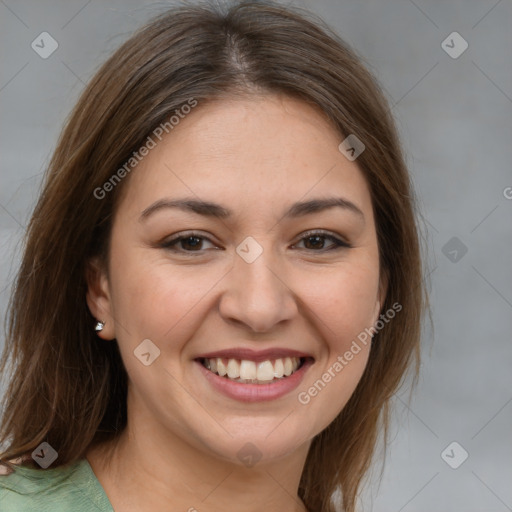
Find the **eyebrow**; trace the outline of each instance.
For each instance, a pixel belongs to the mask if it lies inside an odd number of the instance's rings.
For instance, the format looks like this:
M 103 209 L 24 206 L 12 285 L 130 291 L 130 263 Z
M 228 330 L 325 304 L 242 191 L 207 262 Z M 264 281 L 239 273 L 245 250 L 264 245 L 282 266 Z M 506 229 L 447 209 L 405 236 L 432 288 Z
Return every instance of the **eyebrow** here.
M 172 199 L 163 198 L 157 201 L 144 209 L 139 219 L 139 222 L 143 221 L 156 212 L 164 209 L 175 208 L 188 212 L 194 213 L 208 217 L 222 219 L 230 218 L 233 214 L 231 210 L 216 203 L 208 201 L 198 200 L 194 198 Z M 294 203 L 284 214 L 282 218 L 295 218 L 320 212 L 331 208 L 338 207 L 355 214 L 365 220 L 362 210 L 352 202 L 341 197 L 331 197 L 329 198 L 318 198 L 307 201 Z

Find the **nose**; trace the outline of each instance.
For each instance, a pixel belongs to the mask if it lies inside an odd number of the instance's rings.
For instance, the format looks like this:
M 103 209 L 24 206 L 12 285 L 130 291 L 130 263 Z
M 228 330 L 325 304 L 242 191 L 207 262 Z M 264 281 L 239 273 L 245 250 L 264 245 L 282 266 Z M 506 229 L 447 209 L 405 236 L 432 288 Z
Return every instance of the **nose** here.
M 292 284 L 288 282 L 282 264 L 273 257 L 270 250 L 265 249 L 255 261 L 249 263 L 236 253 L 233 269 L 226 276 L 225 289 L 220 300 L 219 308 L 221 316 L 227 321 L 238 325 L 242 324 L 251 331 L 260 333 L 272 331 L 277 325 L 293 318 L 298 312 L 296 296 L 293 290 Z

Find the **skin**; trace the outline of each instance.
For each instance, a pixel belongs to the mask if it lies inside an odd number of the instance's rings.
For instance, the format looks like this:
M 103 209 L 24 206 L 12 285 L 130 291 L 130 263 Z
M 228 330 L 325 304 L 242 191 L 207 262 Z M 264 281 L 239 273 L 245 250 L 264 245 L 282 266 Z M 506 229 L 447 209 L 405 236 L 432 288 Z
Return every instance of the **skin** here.
M 298 401 L 297 394 L 310 388 L 349 348 L 360 332 L 376 323 L 386 290 L 379 276 L 378 248 L 370 193 L 362 172 L 337 149 L 343 138 L 320 112 L 300 101 L 285 96 L 267 95 L 218 101 L 197 106 L 144 159 L 128 178 L 113 224 L 108 276 L 92 261 L 86 300 L 93 315 L 107 323 L 99 335 L 106 340 L 116 339 L 129 377 L 127 429 L 119 438 L 111 468 L 105 466 L 105 446 L 92 448 L 86 456 L 116 511 L 170 510 L 229 511 L 302 511 L 306 508 L 296 494 L 311 440 L 334 420 L 351 396 L 366 365 L 371 344 L 361 345 L 361 351 L 305 406 Z M 277 400 L 247 404 L 226 397 L 213 389 L 192 361 L 201 353 L 235 347 L 258 349 L 281 347 L 309 352 L 315 360 L 298 389 Z M 213 201 L 234 211 L 232 217 L 222 220 L 169 208 L 159 210 L 140 222 L 141 212 L 159 199 L 184 197 Z M 365 216 L 337 207 L 291 219 L 282 218 L 285 210 L 294 202 L 337 196 L 353 202 Z M 234 251 L 247 236 L 254 237 L 264 252 L 249 264 Z M 132 352 L 146 338 L 158 347 L 161 355 L 147 367 Z M 262 458 L 252 467 L 246 467 L 236 454 L 248 441 L 256 446 Z M 326 251 L 335 244 L 328 238 L 317 240 L 303 237 L 306 230 L 324 230 L 353 247 Z M 179 235 L 190 236 L 189 230 L 198 231 L 203 243 L 176 243 L 173 251 L 158 244 Z

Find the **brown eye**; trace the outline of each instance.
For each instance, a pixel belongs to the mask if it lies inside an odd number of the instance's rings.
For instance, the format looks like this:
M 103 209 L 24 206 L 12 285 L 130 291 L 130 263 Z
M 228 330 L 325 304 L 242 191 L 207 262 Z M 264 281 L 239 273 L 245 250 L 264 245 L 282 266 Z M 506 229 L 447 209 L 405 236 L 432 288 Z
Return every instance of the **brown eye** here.
M 178 253 L 190 254 L 195 253 L 200 254 L 205 250 L 204 245 L 206 243 L 214 244 L 208 238 L 201 235 L 193 233 L 179 236 L 164 242 L 159 247 Z M 325 252 L 342 248 L 350 248 L 351 245 L 331 234 L 327 234 L 323 232 L 308 232 L 300 239 L 299 243 L 304 242 L 304 249 L 315 252 Z M 326 247 L 326 241 L 332 242 Z
M 194 252 L 199 253 L 204 250 L 203 244 L 207 242 L 212 243 L 209 239 L 203 236 L 196 234 L 189 234 L 176 237 L 161 244 L 161 247 L 175 252 L 191 253 Z
M 202 243 L 202 239 L 200 237 L 194 236 L 189 236 L 180 239 L 179 238 L 177 242 L 181 244 L 181 248 L 186 249 L 190 249 L 194 250 L 198 248 L 201 248 Z
M 303 236 L 300 241 L 304 241 L 305 248 L 316 252 L 320 252 L 334 250 L 342 247 L 350 249 L 351 245 L 334 236 L 323 232 L 311 232 Z M 326 240 L 330 240 L 332 244 L 326 248 L 325 243 Z

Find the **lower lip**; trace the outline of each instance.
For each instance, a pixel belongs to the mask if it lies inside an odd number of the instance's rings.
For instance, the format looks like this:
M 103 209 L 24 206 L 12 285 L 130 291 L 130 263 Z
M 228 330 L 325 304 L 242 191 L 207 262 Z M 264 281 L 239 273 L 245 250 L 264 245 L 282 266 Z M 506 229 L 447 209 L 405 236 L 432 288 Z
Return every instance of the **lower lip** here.
M 208 381 L 216 390 L 233 399 L 244 402 L 259 402 L 277 399 L 289 393 L 298 387 L 308 369 L 314 363 L 309 357 L 298 370 L 288 377 L 272 381 L 268 384 L 246 384 L 233 381 L 225 377 L 222 377 L 205 368 L 201 362 L 195 361 L 202 373 Z

